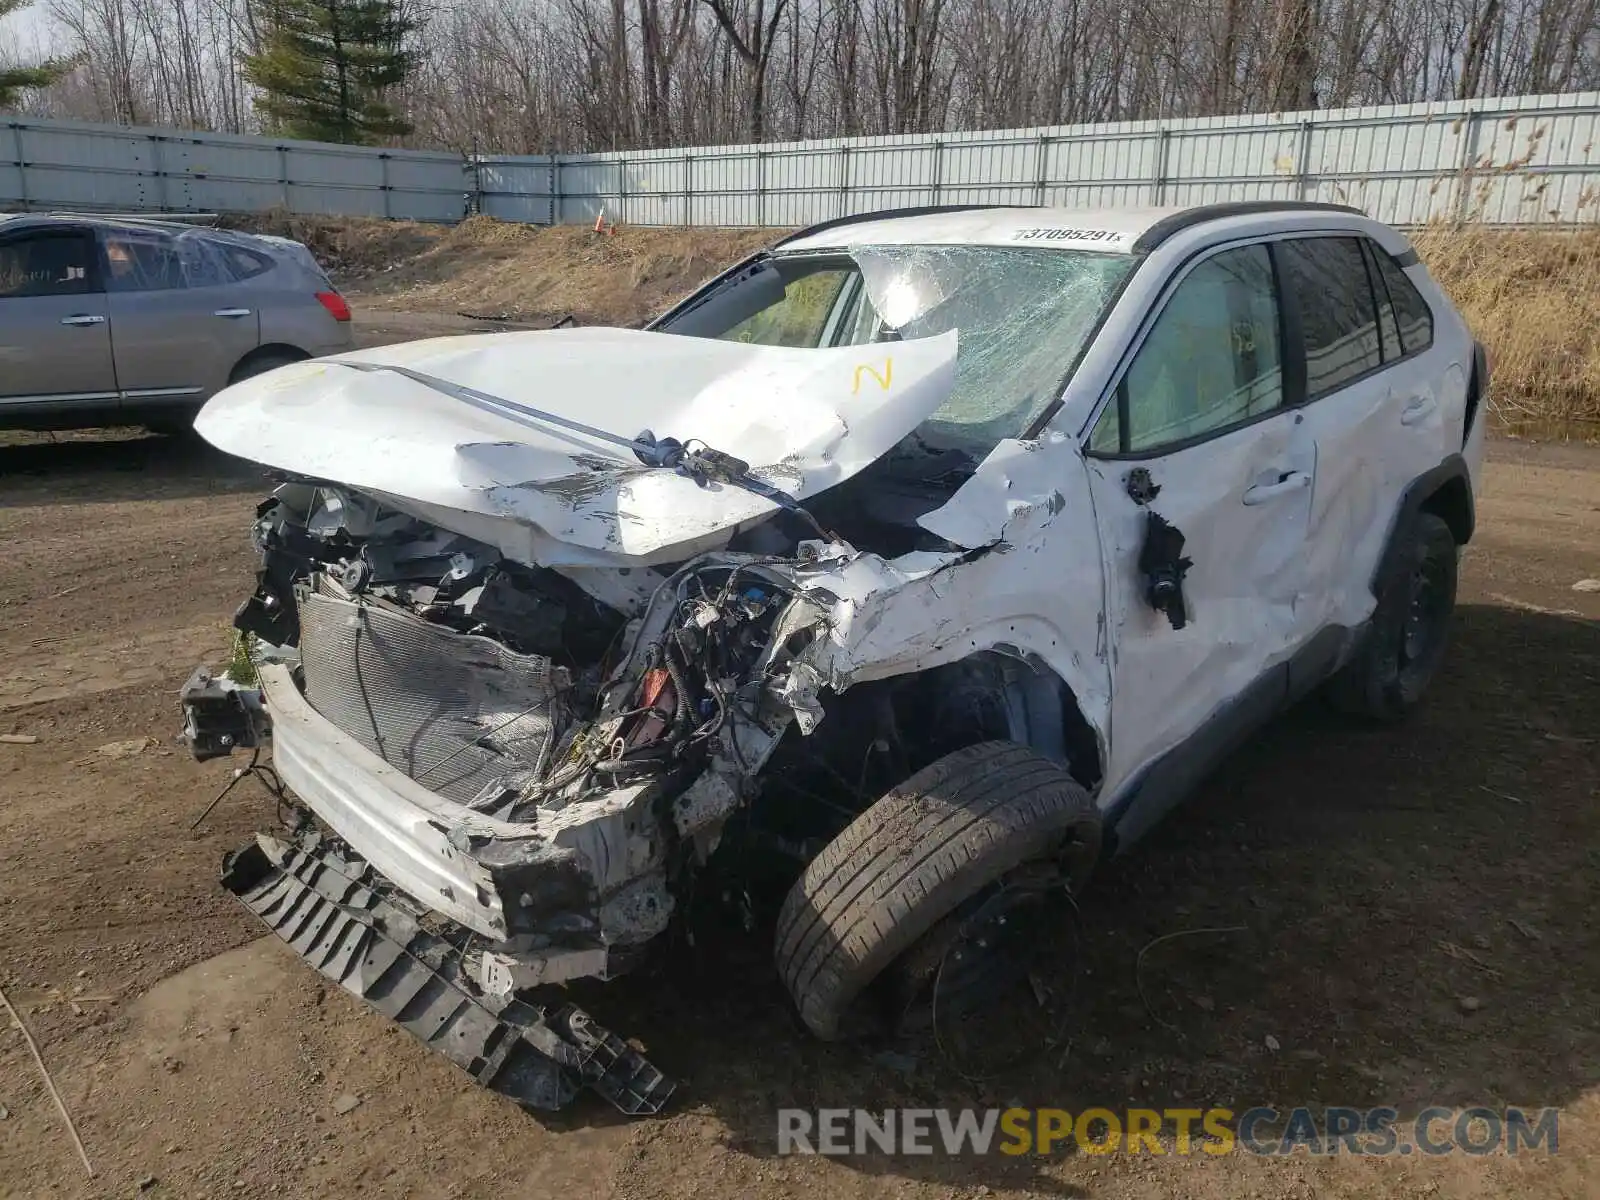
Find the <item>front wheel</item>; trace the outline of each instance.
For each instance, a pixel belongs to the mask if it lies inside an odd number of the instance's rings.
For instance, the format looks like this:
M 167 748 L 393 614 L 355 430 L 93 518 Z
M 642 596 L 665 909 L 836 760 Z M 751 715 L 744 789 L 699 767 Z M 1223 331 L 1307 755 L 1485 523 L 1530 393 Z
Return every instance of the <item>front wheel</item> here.
M 991 909 L 993 896 L 1018 869 L 1030 864 L 1048 865 L 1072 892 L 1082 887 L 1099 856 L 1101 821 L 1087 792 L 1062 767 L 1020 744 L 987 741 L 949 754 L 909 778 L 862 813 L 812 861 L 790 891 L 777 920 L 775 961 L 805 1023 L 820 1039 L 838 1038 L 842 1018 L 865 990 L 923 940 L 945 941 L 951 915 L 964 908 Z

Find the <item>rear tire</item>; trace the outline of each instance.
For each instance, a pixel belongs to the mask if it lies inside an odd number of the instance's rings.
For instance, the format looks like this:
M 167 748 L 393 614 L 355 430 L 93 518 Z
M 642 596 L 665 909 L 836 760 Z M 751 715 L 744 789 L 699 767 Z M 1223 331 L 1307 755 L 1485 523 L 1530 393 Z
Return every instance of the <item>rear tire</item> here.
M 866 988 L 956 909 L 1025 863 L 1054 858 L 1070 891 L 1081 889 L 1099 854 L 1102 822 L 1087 792 L 1063 768 L 1026 747 L 1008 742 L 985 742 L 949 754 L 913 776 L 869 807 L 813 860 L 791 890 L 776 922 L 776 963 L 806 1025 L 824 1041 L 839 1037 L 841 1018 Z
M 304 360 L 306 356 L 280 351 L 248 355 L 235 366 L 227 382 L 231 385 L 292 363 Z M 198 406 L 187 411 L 179 419 L 166 414 L 159 419 L 142 423 L 150 432 L 174 438 L 201 440 L 193 428 L 193 420 L 200 410 Z
M 234 369 L 229 378 L 230 385 L 257 376 L 286 365 L 304 360 L 306 356 L 277 351 L 245 357 Z
M 1399 531 L 1378 583 L 1376 607 L 1363 640 L 1351 659 L 1328 681 L 1328 696 L 1336 707 L 1349 714 L 1385 722 L 1399 721 L 1416 707 L 1443 658 L 1457 589 L 1458 547 L 1448 524 L 1437 515 L 1426 511 L 1415 513 Z

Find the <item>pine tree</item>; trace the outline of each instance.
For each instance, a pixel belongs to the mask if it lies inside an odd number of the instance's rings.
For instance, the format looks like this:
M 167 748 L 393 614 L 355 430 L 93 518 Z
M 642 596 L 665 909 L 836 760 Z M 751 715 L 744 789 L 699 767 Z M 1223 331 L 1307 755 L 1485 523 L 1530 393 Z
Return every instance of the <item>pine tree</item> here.
M 31 67 L 0 65 L 0 109 L 14 107 L 18 100 L 18 94 L 23 90 L 48 86 L 76 64 L 74 59 L 49 60 Z M 0 20 L 14 12 L 28 6 L 31 0 L 0 0 Z
M 290 136 L 358 145 L 410 132 L 411 126 L 383 99 L 385 91 L 403 83 L 413 64 L 413 56 L 403 43 L 415 26 L 401 11 L 398 0 L 257 0 L 256 19 L 265 36 L 261 52 L 242 57 L 244 78 L 262 91 L 256 106 L 279 130 Z

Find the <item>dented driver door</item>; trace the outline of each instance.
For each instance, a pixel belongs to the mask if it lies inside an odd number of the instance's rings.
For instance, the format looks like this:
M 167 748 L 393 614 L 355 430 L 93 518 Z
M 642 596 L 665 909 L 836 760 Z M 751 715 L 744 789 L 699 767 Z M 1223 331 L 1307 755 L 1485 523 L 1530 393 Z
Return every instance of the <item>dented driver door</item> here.
M 1287 690 L 1287 659 L 1301 635 L 1297 601 L 1315 470 L 1315 446 L 1300 412 L 1284 405 L 1295 384 L 1292 366 L 1287 390 L 1271 259 L 1262 245 L 1223 250 L 1192 265 L 1175 282 L 1131 358 L 1091 434 L 1087 459 L 1106 582 L 1106 634 L 1112 681 L 1111 753 L 1103 802 L 1124 846 L 1144 832 L 1228 750 L 1282 704 Z

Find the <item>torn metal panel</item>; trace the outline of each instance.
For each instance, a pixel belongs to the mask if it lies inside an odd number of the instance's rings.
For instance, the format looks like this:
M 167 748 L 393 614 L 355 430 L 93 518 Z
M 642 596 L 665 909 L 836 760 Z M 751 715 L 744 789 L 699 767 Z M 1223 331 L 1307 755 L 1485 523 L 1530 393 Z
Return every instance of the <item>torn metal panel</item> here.
M 1081 460 L 1071 440 L 1056 432 L 1046 432 L 1037 441 L 1002 440 L 949 502 L 918 520 L 922 527 L 956 545 L 971 549 L 992 545 L 1008 536 L 1007 528 L 1015 523 L 1042 528 L 1068 505 L 1064 490 L 1074 481 L 1058 477 L 1052 469 L 1080 463 L 1070 470 L 1081 481 Z M 1035 519 L 1035 510 L 1042 510 L 1042 519 Z M 1080 517 L 1087 509 L 1077 509 L 1074 515 Z
M 684 442 L 697 439 L 745 462 L 761 482 L 803 499 L 862 471 L 940 407 L 953 383 L 957 343 L 955 332 L 886 345 L 802 350 L 616 329 L 592 328 L 433 339 L 288 366 L 218 393 L 196 419 L 196 430 L 218 448 L 301 476 L 333 480 L 381 497 L 401 510 L 498 547 L 518 561 L 546 565 L 668 561 L 725 539 L 740 526 L 776 512 L 775 502 L 726 483 L 701 484 L 672 470 L 647 467 L 611 442 L 463 403 L 404 375 L 343 369 L 341 362 L 401 366 L 631 438 L 646 430 Z
M 821 610 L 821 637 L 806 659 L 832 688 L 929 669 L 999 646 L 1046 664 L 1070 687 L 1086 720 L 1103 744 L 1110 728 L 1110 664 L 1098 637 L 1084 638 L 1082 630 L 1099 630 L 1104 600 L 1098 544 L 1084 459 L 1073 440 L 1052 434 L 1033 443 L 1004 441 L 948 503 L 920 520 L 920 525 L 968 551 L 914 552 L 889 561 L 871 553 L 831 554 L 789 569 L 803 597 Z
M 514 955 L 486 950 L 479 956 L 477 980 L 480 988 L 491 996 L 509 998 L 516 992 L 587 977 L 604 977 L 608 966 L 610 952 L 604 947 L 577 949 L 558 949 Z

